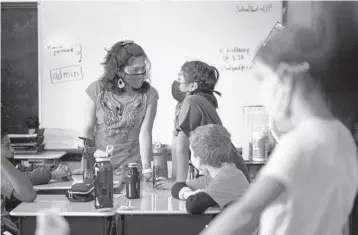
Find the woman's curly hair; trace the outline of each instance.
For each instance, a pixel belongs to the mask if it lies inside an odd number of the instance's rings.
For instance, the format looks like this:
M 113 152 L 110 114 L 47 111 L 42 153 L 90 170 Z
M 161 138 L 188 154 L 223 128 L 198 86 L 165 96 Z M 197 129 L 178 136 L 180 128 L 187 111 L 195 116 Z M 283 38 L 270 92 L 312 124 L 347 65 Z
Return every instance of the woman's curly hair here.
M 130 58 L 134 57 L 145 56 L 146 75 L 145 81 L 140 89 L 135 89 L 141 93 L 146 93 L 150 86 L 149 82 L 150 80 L 150 76 L 151 64 L 147 56 L 142 47 L 135 43 L 131 41 L 120 41 L 115 44 L 108 50 L 103 63 L 102 64 L 104 67 L 104 72 L 101 78 L 101 84 L 107 91 L 111 91 L 118 94 L 124 92 L 124 89 L 117 86 L 119 78 L 118 72 L 123 72 L 126 65 L 127 65 Z

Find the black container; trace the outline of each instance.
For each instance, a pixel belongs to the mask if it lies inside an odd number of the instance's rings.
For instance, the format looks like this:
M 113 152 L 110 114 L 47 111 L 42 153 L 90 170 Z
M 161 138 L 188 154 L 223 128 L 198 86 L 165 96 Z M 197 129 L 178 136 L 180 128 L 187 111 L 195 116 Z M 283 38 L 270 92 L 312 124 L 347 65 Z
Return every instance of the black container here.
M 93 139 L 86 138 L 82 137 L 78 137 L 83 140 L 84 144 L 82 157 L 83 161 L 83 182 L 86 183 L 92 184 L 93 182 L 93 173 L 94 175 L 93 169 L 95 163 L 94 152 L 96 151 L 95 144 L 95 140 Z
M 95 196 L 94 200 L 95 208 L 98 209 L 112 209 L 113 207 L 113 169 L 110 162 L 110 158 L 97 158 L 95 163 L 94 166 L 94 186 Z
M 137 168 L 137 164 L 135 163 L 131 163 L 127 166 L 129 167 L 126 182 L 126 197 L 129 199 L 136 199 L 140 198 L 140 176 L 139 172 Z

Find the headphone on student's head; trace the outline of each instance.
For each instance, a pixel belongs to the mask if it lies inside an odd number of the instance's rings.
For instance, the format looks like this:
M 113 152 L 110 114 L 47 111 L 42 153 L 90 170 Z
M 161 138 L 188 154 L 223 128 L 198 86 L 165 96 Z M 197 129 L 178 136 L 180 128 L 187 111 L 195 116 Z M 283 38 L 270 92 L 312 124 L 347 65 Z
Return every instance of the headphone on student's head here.
M 125 40 L 123 41 L 119 44 L 123 47 L 124 47 L 129 44 L 133 44 L 135 42 L 131 40 Z

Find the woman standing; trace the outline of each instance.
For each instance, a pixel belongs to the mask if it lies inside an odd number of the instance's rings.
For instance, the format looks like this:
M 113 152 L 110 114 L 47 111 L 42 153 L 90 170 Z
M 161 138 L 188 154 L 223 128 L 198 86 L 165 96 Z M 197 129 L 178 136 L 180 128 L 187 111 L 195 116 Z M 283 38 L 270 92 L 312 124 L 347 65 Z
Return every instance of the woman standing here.
M 95 137 L 96 145 L 97 150 L 105 151 L 107 145 L 113 145 L 114 149 L 112 153 L 111 163 L 113 164 L 115 174 L 123 174 L 125 165 L 131 162 L 136 162 L 141 170 L 142 168 L 145 179 L 149 179 L 152 175 L 150 161 L 152 157 L 152 129 L 157 110 L 158 92 L 148 82 L 150 79 L 150 62 L 144 50 L 137 44 L 132 41 L 120 41 L 113 45 L 105 57 L 104 66 L 104 73 L 101 79 L 90 84 L 86 90 L 87 96 L 87 100 L 85 106 L 85 125 L 84 136 L 90 138 Z

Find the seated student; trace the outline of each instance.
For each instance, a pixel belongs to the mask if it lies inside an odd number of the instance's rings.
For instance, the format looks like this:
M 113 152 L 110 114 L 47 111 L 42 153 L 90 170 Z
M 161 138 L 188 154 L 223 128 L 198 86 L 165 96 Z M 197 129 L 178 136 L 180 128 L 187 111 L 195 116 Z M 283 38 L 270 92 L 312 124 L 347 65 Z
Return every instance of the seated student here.
M 189 213 L 198 214 L 202 213 L 210 207 L 219 206 L 220 209 L 224 209 L 227 205 L 241 197 L 249 186 L 249 183 L 243 172 L 236 167 L 234 163 L 230 162 L 229 156 L 231 144 L 230 135 L 224 126 L 213 124 L 198 127 L 190 135 L 190 150 L 192 154 L 191 159 L 193 165 L 205 175 L 185 183 L 181 182 L 174 184 L 171 191 L 174 198 L 186 200 L 186 208 Z
M 21 165 L 23 164 L 19 164 L 15 166 L 18 170 L 22 172 L 29 178 L 33 185 L 37 185 L 48 184 L 52 179 L 61 180 L 71 180 L 71 173 L 67 166 L 61 164 L 57 167 L 52 164 L 31 164 L 27 166 Z M 2 132 L 3 136 L 4 135 L 2 139 L 2 143 L 4 146 L 8 146 L 8 150 L 9 154 L 2 155 L 12 164 L 13 163 L 14 151 L 15 150 L 11 147 L 11 143 L 3 127 Z
M 37 133 L 38 130 L 40 125 L 39 121 L 37 116 L 32 116 L 34 117 L 30 117 L 26 118 L 26 125 L 28 129 L 29 134 L 33 134 Z
M 16 168 L 27 175 L 33 184 L 33 185 L 37 185 L 48 184 L 52 179 L 63 180 L 71 180 L 71 174 L 67 166 L 61 165 L 57 167 L 52 164 L 33 164 L 26 166 L 19 164 L 16 167 Z M 40 125 L 39 120 L 37 116 L 34 116 L 26 118 L 26 125 L 28 129 L 29 134 L 34 134 L 38 132 Z
M 14 151 L 10 144 L 10 140 L 2 127 L 1 132 L 1 235 L 6 231 L 16 235 L 17 231 L 17 226 L 11 220 L 7 212 L 8 207 L 7 203 L 14 201 L 14 199 L 24 202 L 30 202 L 34 201 L 36 197 L 36 193 L 31 182 L 28 177 L 16 169 L 12 163 L 7 159 L 13 157 Z

